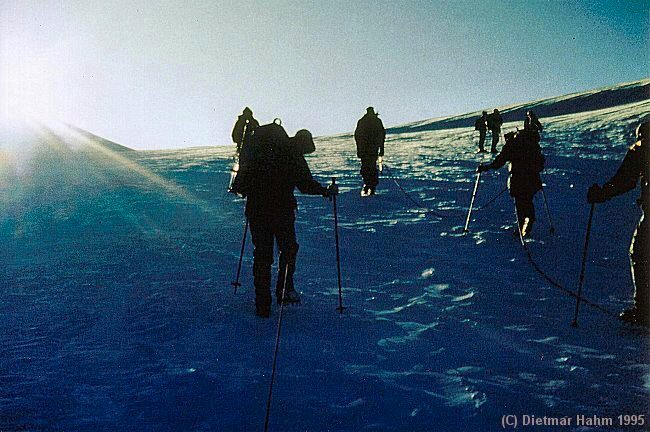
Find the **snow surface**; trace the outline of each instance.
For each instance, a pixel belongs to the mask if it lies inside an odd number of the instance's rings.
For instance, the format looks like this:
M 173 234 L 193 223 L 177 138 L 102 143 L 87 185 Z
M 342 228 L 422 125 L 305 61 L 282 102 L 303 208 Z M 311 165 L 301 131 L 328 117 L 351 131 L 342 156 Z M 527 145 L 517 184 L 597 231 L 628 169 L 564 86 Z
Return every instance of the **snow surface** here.
M 359 166 L 350 134 L 317 139 L 317 152 L 307 159 L 316 177 L 324 183 L 335 175 L 341 185 L 339 212 L 345 313 L 339 315 L 332 206 L 321 197 L 300 196 L 297 226 L 300 249 L 296 279 L 304 304 L 285 308 L 269 430 L 302 431 L 487 431 L 500 430 L 502 414 L 549 416 L 649 414 L 650 370 L 647 332 L 620 324 L 614 317 L 583 304 L 577 330 L 570 326 L 576 300 L 542 279 L 530 265 L 517 238 L 511 234 L 515 211 L 506 193 L 472 217 L 469 235 L 462 232 L 478 163 L 491 157 L 475 154 L 477 135 L 470 127 L 389 134 L 386 146 L 386 168 L 376 197 L 360 199 Z M 72 127 L 5 129 L 0 139 L 0 281 L 0 431 L 168 431 L 263 430 L 279 308 L 268 321 L 254 317 L 250 244 L 247 248 L 239 293 L 232 291 L 243 227 L 243 201 L 227 193 L 232 148 L 198 148 L 168 151 L 131 152 Z M 542 142 L 547 164 L 543 178 L 556 234 L 551 236 L 540 194 L 536 199 L 538 222 L 528 246 L 539 266 L 565 287 L 576 290 L 589 205 L 584 202 L 587 186 L 611 177 L 631 142 L 635 122 L 650 109 L 648 99 L 581 112 L 579 95 L 573 113 L 541 118 L 546 127 Z M 626 249 L 639 216 L 636 191 L 596 207 L 584 291 L 588 299 L 615 313 L 630 305 L 633 292 Z M 504 188 L 508 172 L 504 169 L 482 175 L 475 206 L 480 207 Z M 417 208 L 387 175 L 389 171 L 413 199 L 444 217 Z M 504 133 L 524 123 L 508 122 Z

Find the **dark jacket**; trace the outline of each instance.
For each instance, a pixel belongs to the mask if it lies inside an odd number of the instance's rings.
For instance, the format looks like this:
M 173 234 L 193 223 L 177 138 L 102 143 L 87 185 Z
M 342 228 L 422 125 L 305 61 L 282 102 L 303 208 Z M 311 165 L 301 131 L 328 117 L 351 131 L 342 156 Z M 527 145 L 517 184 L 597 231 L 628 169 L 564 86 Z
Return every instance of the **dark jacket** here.
M 641 184 L 641 195 L 639 199 L 639 203 L 644 211 L 645 217 L 649 217 L 649 193 L 648 189 L 650 164 L 650 156 L 647 150 L 648 147 L 647 140 L 643 139 L 636 142 L 628 151 L 619 168 L 615 174 L 603 187 L 603 194 L 606 199 L 625 193 L 635 188 L 640 178 Z
M 501 151 L 494 160 L 488 167 L 492 169 L 497 169 L 503 166 L 506 162 L 510 162 L 510 177 L 509 181 L 510 195 L 514 197 L 520 197 L 531 196 L 541 189 L 542 185 L 540 174 L 544 167 L 545 160 L 539 145 L 539 140 L 536 134 L 529 133 L 526 131 L 518 131 L 520 132 L 506 134 L 506 142 Z
M 475 130 L 478 130 L 484 132 L 487 130 L 487 117 L 481 116 L 475 122 Z
M 314 180 L 304 156 L 293 146 L 291 140 L 282 127 L 276 124 L 272 123 L 255 129 L 249 141 L 245 142 L 240 155 L 240 168 L 233 184 L 233 191 L 246 196 L 246 216 L 251 220 L 267 219 L 272 220 L 276 217 L 294 217 L 294 211 L 297 207 L 297 202 L 293 192 L 296 187 L 303 193 L 317 195 L 324 195 L 327 191 L 321 184 Z
M 258 121 L 250 115 L 241 114 L 238 118 L 231 133 L 232 141 L 237 144 L 237 152 L 239 153 L 241 149 L 242 143 L 248 138 L 255 128 L 257 128 L 259 125 Z
M 501 127 L 503 123 L 503 119 L 499 113 L 492 113 L 487 116 L 487 127 L 492 131 L 500 131 Z
M 528 117 L 524 120 L 524 130 L 529 130 L 539 132 L 543 130 L 543 127 L 537 117 L 533 117 L 532 119 Z
M 367 113 L 358 121 L 354 136 L 357 147 L 357 157 L 362 158 L 375 157 L 384 155 L 385 129 L 381 120 L 376 114 Z

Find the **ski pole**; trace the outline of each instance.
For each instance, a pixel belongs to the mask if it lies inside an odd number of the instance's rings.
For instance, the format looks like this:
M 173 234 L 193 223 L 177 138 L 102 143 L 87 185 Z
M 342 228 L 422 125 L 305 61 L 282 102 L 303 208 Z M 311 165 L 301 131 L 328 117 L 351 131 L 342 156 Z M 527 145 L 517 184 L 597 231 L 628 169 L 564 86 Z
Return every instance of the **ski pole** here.
M 287 263 L 285 267 L 284 281 L 282 291 L 279 314 L 276 337 L 270 384 L 269 387 L 269 391 L 267 400 L 264 430 L 266 432 L 268 431 L 271 408 L 274 381 L 277 368 L 277 361 L 280 342 L 281 333 L 283 316 L 284 300 L 288 276 L 289 263 Z
M 591 229 L 593 215 L 594 211 L 595 203 L 592 203 L 591 206 L 587 225 L 584 248 L 583 249 L 583 253 L 579 283 L 577 295 L 576 300 L 576 305 L 574 317 L 571 326 L 575 328 L 578 326 L 577 320 L 578 316 L 579 308 L 581 297 L 581 293 L 583 285 L 586 265 L 586 261 Z
M 345 307 L 343 306 L 342 289 L 341 277 L 340 254 L 338 228 L 337 203 L 337 194 L 332 195 L 335 230 L 336 255 L 337 265 L 338 287 L 339 299 L 339 305 L 337 309 L 341 315 Z M 332 177 L 332 187 L 336 186 L 336 177 Z
M 542 186 L 541 188 L 542 192 L 543 198 L 546 211 L 550 226 L 550 232 L 552 235 L 555 231 L 548 204 L 547 199 L 543 185 Z
M 238 293 L 237 292 L 237 288 L 241 286 L 241 284 L 239 281 L 241 270 L 247 235 L 249 222 L 246 217 L 241 249 L 235 281 L 230 283 L 234 286 L 234 294 Z
M 480 180 L 481 173 L 480 170 L 477 174 L 477 175 L 472 195 L 466 221 L 464 228 L 464 233 L 468 233 L 468 227 L 470 222 L 471 214 L 478 187 Z

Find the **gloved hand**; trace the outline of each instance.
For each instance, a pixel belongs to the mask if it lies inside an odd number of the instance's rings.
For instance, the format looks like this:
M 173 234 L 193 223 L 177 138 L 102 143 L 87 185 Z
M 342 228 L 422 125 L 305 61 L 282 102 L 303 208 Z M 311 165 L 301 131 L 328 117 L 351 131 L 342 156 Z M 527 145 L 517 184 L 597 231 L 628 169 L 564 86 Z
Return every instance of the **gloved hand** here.
M 587 198 L 588 203 L 600 203 L 605 202 L 605 196 L 602 187 L 601 188 L 598 184 L 594 184 L 588 189 Z
M 246 194 L 240 191 L 235 188 L 230 188 L 229 187 L 228 192 L 233 194 L 241 198 L 246 198 Z
M 480 164 L 477 169 L 476 172 L 479 173 L 485 172 L 489 170 L 490 169 L 489 165 L 486 165 Z

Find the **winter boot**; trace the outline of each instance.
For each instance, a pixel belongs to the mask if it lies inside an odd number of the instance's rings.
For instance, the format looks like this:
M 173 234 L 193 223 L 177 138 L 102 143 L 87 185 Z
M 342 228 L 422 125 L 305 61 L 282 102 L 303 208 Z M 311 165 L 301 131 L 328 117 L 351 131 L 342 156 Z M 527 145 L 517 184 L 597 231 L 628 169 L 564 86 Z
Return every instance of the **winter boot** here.
M 271 299 L 270 290 L 257 290 L 256 288 L 255 294 L 256 292 L 255 302 L 256 310 L 256 314 L 258 317 L 267 318 L 270 316 L 271 306 Z
M 284 293 L 284 299 L 282 299 L 282 291 L 276 292 L 277 304 L 297 304 L 301 303 L 301 299 L 297 291 L 293 288 L 290 290 L 287 288 Z
M 528 237 L 532 231 L 533 223 L 534 225 L 534 220 L 530 218 L 526 217 L 521 228 L 522 237 Z
M 300 297 L 294 288 L 294 282 L 293 277 L 296 266 L 296 259 L 299 246 L 296 244 L 286 246 L 286 249 L 281 252 L 279 262 L 278 275 L 276 283 L 276 299 L 278 304 L 291 304 L 300 303 Z M 284 292 L 284 299 L 283 296 L 283 290 Z
M 293 275 L 291 274 L 287 275 L 286 287 L 284 281 L 284 276 L 281 271 L 277 279 L 276 291 L 276 299 L 278 304 L 296 304 L 301 302 L 300 296 L 297 292 L 294 287 L 293 280 Z M 283 296 L 283 288 L 284 290 L 284 299 Z
M 269 318 L 271 309 L 270 308 L 270 304 L 257 304 L 256 302 L 256 314 L 258 317 L 265 318 Z

